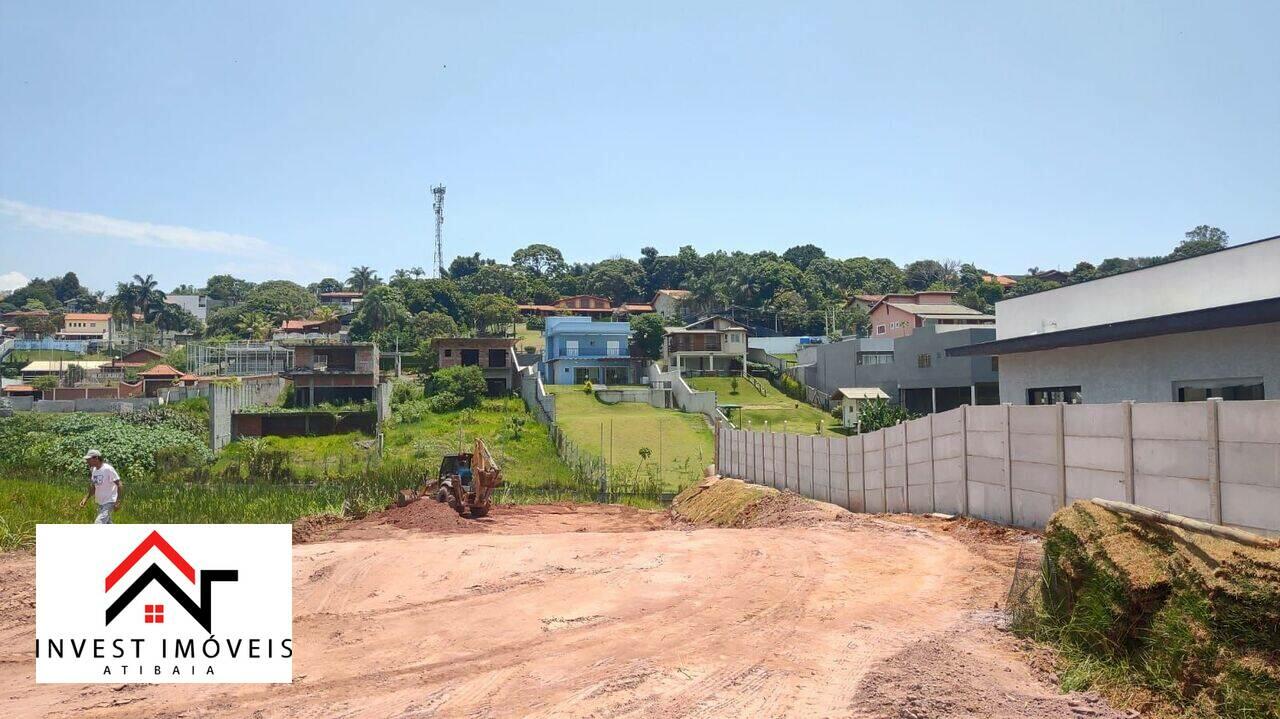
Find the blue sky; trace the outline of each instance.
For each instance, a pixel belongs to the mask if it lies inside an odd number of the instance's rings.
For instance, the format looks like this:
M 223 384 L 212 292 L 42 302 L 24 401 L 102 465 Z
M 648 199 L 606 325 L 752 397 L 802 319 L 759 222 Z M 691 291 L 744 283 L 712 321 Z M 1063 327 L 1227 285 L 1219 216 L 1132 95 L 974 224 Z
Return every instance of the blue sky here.
M 1166 253 L 1194 224 L 1218 224 L 1238 243 L 1280 232 L 1280 109 L 1280 3 L 804 3 L 444 3 L 49 3 L 0 1 L 0 282 L 74 269 L 88 285 L 103 289 L 135 272 L 156 274 L 165 289 L 227 270 L 255 280 L 278 276 L 307 281 L 363 263 L 382 271 L 431 263 L 431 183 L 447 183 L 445 256 L 477 251 L 506 260 L 513 249 L 538 241 L 557 245 L 571 261 L 638 255 L 640 247 L 759 250 L 813 242 L 832 255 L 955 258 L 1003 272 L 1074 264 L 1077 259 Z

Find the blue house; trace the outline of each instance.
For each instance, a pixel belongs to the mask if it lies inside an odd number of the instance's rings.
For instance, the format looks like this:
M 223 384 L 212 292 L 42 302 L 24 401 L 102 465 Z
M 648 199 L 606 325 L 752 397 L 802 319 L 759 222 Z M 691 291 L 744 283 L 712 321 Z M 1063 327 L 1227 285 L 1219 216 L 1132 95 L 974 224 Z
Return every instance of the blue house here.
M 589 317 L 571 316 L 547 317 L 544 333 L 544 358 L 540 366 L 544 382 L 550 384 L 581 384 L 588 380 L 595 384 L 615 385 L 639 383 L 644 359 L 630 356 L 630 324 L 625 322 L 596 322 Z

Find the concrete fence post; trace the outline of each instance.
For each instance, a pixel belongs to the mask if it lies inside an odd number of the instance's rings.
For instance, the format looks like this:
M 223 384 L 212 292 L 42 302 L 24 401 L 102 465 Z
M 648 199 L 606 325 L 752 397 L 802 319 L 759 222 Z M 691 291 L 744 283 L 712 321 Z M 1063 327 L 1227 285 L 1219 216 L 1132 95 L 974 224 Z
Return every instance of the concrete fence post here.
M 865 447 L 865 434 L 859 431 L 860 459 L 859 468 L 861 481 L 862 509 L 863 513 L 870 513 L 867 504 L 867 485 L 866 470 Z
M 1064 508 L 1067 503 L 1067 488 L 1065 446 L 1065 404 L 1061 402 L 1057 404 L 1056 425 L 1056 436 L 1058 485 L 1058 508 Z
M 1129 503 L 1135 503 L 1135 484 L 1132 411 L 1134 403 L 1132 400 L 1127 400 L 1122 403 L 1122 426 L 1123 476 L 1125 496 L 1125 501 Z
M 910 479 L 908 441 L 908 434 L 907 423 L 904 422 L 899 425 L 902 429 L 903 468 L 904 472 L 903 497 L 904 511 L 910 513 L 909 489 Z
M 1215 524 L 1222 524 L 1220 444 L 1220 434 L 1219 411 L 1222 402 L 1221 398 L 1211 398 L 1206 402 L 1208 426 L 1208 469 L 1210 512 L 1210 519 Z
M 850 445 L 850 438 L 846 436 L 843 440 L 845 447 L 845 467 L 844 471 L 846 490 L 845 496 L 846 508 L 852 509 L 851 505 L 852 501 L 850 482 L 850 463 L 849 459 Z
M 961 488 L 961 513 L 964 517 L 969 515 L 968 461 L 967 442 L 967 417 L 970 405 L 963 405 L 960 418 L 961 450 L 960 454 L 961 464 L 960 478 Z
M 1011 416 L 1012 403 L 1004 403 L 1004 428 L 1005 432 L 1004 453 L 1004 464 L 1007 494 L 1008 515 L 1010 524 L 1014 524 L 1014 513 L 1012 467 Z
M 887 437 L 889 428 L 885 427 L 877 431 L 881 434 L 882 449 L 881 453 L 882 487 L 882 508 L 885 513 L 889 511 L 887 498 L 888 494 L 887 477 Z
M 716 474 L 723 475 L 723 469 L 720 464 L 721 423 L 717 421 L 714 426 L 713 457 L 713 462 Z
M 934 420 L 935 414 L 931 413 L 929 416 L 929 451 L 931 512 L 937 512 L 936 495 L 936 469 L 934 439 Z

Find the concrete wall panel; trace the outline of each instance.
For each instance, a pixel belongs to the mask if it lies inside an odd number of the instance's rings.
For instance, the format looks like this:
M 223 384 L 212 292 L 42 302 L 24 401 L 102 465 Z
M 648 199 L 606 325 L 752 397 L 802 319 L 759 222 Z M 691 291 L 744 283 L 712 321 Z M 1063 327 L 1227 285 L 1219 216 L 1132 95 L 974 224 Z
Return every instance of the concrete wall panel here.
M 968 478 L 970 483 L 986 484 L 1003 487 L 1006 482 L 1004 460 L 972 455 L 968 457 Z
M 1132 410 L 1133 435 L 1134 439 L 1206 440 L 1208 429 L 1208 409 L 1205 402 L 1191 402 L 1187 403 L 1135 403 Z
M 1044 527 L 1053 513 L 1057 508 L 1057 499 L 1056 494 L 1052 495 L 1036 492 L 1015 489 L 1013 493 L 1013 524 L 1025 527 Z
M 1123 473 L 1073 467 L 1066 468 L 1067 484 L 1067 503 L 1080 499 L 1101 498 L 1124 502 L 1126 498 Z
M 1276 507 L 1280 507 L 1280 487 L 1267 487 L 1255 485 L 1239 484 L 1225 485 L 1221 487 L 1222 495 L 1222 519 L 1224 524 L 1241 526 L 1270 533 L 1280 532 L 1280 516 L 1277 516 Z
M 985 431 L 1004 433 L 1005 407 L 996 405 L 980 405 L 968 407 L 968 428 L 971 432 L 976 431 L 981 432 Z
M 1097 437 L 1119 437 L 1123 435 L 1124 412 L 1123 407 L 1117 404 L 1099 405 L 1081 404 L 1083 405 L 1066 405 L 1064 409 L 1064 427 L 1067 435 Z
M 1265 400 L 1246 402 L 1222 402 L 1219 406 L 1219 436 L 1222 441 L 1266 443 L 1280 446 L 1280 400 Z
M 1057 460 L 1058 446 L 1056 434 L 1036 434 L 1016 433 L 1011 437 L 1012 457 L 1014 461 L 1050 463 L 1056 464 Z
M 1034 434 L 1043 434 L 1048 435 L 1056 432 L 1058 409 L 1054 406 L 1034 406 L 1014 405 L 1010 410 L 1011 431 L 1015 433 Z
M 1113 471 L 1123 471 L 1125 454 L 1124 441 L 1120 438 L 1086 437 L 1067 435 L 1064 440 L 1066 460 L 1069 467 L 1073 467 Z
M 1209 486 L 1207 481 L 1177 477 L 1168 477 L 1144 475 L 1135 475 L 1135 502 L 1141 505 L 1198 519 L 1209 520 Z
M 1220 446 L 1221 479 L 1223 483 L 1248 484 L 1262 486 L 1280 487 L 1280 443 L 1270 444 L 1239 442 L 1223 442 Z
M 1057 497 L 1059 491 L 1060 479 L 1057 466 L 1048 464 L 1014 461 L 1012 465 L 1013 485 L 1015 491 L 1020 490 L 1032 491 Z
M 967 445 L 970 456 L 994 458 L 1004 460 L 1006 439 L 1003 430 L 996 432 L 970 430 L 968 434 L 968 440 Z
M 1135 439 L 1133 443 L 1134 468 L 1135 474 L 1184 477 L 1199 479 L 1207 479 L 1209 475 L 1208 443 L 1204 441 L 1178 441 Z

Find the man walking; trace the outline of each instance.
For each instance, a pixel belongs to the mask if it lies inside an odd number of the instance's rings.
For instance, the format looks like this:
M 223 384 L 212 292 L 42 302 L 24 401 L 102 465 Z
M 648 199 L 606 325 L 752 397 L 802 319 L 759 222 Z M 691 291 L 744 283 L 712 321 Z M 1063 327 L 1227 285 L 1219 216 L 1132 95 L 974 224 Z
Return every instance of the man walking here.
M 91 476 L 87 494 L 81 501 L 79 505 L 82 509 L 91 496 L 98 506 L 95 524 L 112 524 L 112 514 L 121 507 L 123 499 L 123 485 L 116 470 L 108 463 L 104 462 L 100 450 L 90 449 L 84 458 L 91 472 Z

